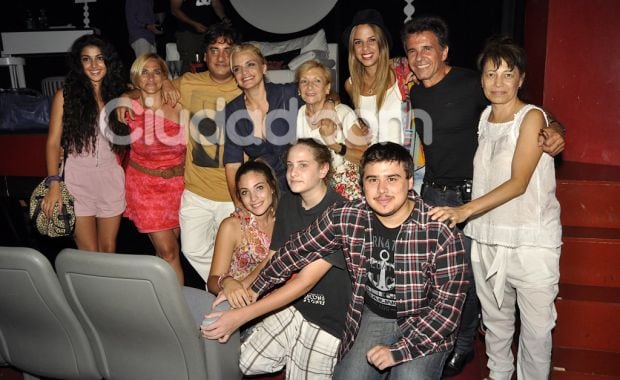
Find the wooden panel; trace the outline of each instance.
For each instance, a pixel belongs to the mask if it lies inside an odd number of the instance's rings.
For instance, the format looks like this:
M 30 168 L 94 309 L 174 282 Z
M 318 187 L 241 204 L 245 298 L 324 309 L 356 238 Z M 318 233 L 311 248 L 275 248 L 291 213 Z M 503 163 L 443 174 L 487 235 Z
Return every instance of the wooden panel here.
M 567 372 L 572 372 L 584 374 L 593 374 L 609 376 L 620 376 L 620 353 L 586 350 L 558 347 L 554 347 L 552 356 L 553 368 L 563 369 Z
M 560 260 L 561 283 L 566 283 L 593 286 L 620 287 L 620 229 L 606 229 L 571 227 L 563 227 L 563 239 L 564 243 Z
M 550 379 L 555 380 L 620 380 L 620 376 L 610 376 L 594 374 L 586 374 L 578 372 L 570 372 L 552 371 Z
M 569 347 L 591 350 L 596 350 L 612 352 L 620 352 L 620 330 L 617 326 L 617 317 L 620 313 L 620 304 L 616 303 L 599 302 L 580 300 L 563 299 L 559 297 L 556 304 L 558 314 L 557 325 L 553 334 L 554 346 Z
M 556 195 L 562 207 L 561 215 L 562 225 L 574 226 L 604 228 L 620 228 L 620 204 L 618 201 L 620 198 L 620 182 L 613 182 L 574 181 L 558 179 Z
M 0 160 L 0 175 L 7 176 L 35 176 L 42 177 L 47 176 L 46 161 L 45 155 L 47 136 L 46 130 L 44 133 L 22 134 L 4 134 L 0 135 L 0 149 L 3 159 Z
M 618 38 L 618 19 L 620 19 L 620 0 L 549 0 L 547 32 L 547 49 L 544 82 L 544 106 L 562 121 L 568 129 L 567 142 L 564 158 L 573 161 L 606 164 L 620 166 L 620 120 L 615 105 L 620 104 L 620 38 Z M 593 62 L 604 62 L 604 70 L 590 70 L 584 69 L 592 66 Z

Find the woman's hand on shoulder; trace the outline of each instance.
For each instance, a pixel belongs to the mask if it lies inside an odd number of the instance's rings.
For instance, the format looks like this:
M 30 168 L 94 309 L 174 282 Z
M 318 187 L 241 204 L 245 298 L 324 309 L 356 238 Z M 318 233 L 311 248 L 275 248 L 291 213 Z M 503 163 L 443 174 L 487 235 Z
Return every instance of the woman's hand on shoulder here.
M 470 217 L 472 213 L 465 205 L 457 207 L 434 207 L 429 211 L 429 215 L 431 219 L 435 221 L 444 222 L 449 221 L 448 223 L 450 228 L 454 228 L 458 223 L 462 223 Z

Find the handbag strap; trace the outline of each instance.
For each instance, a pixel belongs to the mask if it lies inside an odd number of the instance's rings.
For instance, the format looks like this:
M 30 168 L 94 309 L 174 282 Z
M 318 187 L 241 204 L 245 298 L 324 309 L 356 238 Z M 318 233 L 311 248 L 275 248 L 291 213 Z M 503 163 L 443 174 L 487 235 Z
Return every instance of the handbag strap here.
M 60 164 L 59 170 L 59 174 L 58 174 L 63 180 L 64 182 L 64 173 L 65 163 L 68 157 L 68 151 L 67 149 L 63 147 L 63 157 Z

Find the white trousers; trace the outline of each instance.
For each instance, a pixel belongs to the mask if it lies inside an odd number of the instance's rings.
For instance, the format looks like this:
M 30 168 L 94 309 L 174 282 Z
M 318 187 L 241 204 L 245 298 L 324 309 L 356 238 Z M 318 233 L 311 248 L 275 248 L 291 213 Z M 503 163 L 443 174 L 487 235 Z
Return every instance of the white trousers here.
M 494 245 L 488 245 L 472 240 L 472 264 L 476 285 L 476 290 L 481 304 L 483 320 L 486 330 L 485 342 L 487 354 L 489 358 L 487 365 L 490 371 L 490 377 L 495 380 L 510 380 L 514 369 L 514 359 L 511 348 L 515 327 L 516 304 L 519 308 L 521 325 L 519 339 L 517 366 L 517 378 L 525 380 L 547 379 L 549 375 L 552 343 L 551 331 L 555 325 L 557 315 L 554 303 L 558 290 L 560 248 L 553 249 L 549 248 L 531 247 L 508 248 Z M 495 282 L 503 279 L 501 284 Z
M 207 282 L 213 257 L 214 245 L 220 223 L 234 211 L 234 204 L 231 202 L 220 202 L 207 199 L 196 194 L 186 189 L 182 195 L 181 204 L 179 214 L 181 237 L 181 249 L 188 261 L 202 278 Z

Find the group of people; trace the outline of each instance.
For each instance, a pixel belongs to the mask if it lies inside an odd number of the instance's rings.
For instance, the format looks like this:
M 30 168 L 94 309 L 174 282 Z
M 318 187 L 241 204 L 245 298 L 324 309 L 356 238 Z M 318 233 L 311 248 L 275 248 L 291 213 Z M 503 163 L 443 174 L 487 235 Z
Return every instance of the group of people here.
M 163 9 L 159 13 L 155 13 L 156 8 L 165 8 L 162 3 L 169 3 L 170 14 L 174 17 L 175 30 L 174 37 L 178 53 L 178 59 L 181 63 L 181 73 L 190 71 L 190 65 L 196 63 L 196 55 L 201 56 L 203 40 L 209 25 L 220 22 L 232 23 L 226 15 L 224 5 L 221 0 L 198 0 L 194 1 L 178 0 L 125 0 L 125 17 L 129 42 L 134 52 L 136 58 L 145 53 L 157 53 L 157 37 L 164 34 L 163 25 L 166 15 Z
M 170 82 L 165 62 L 152 52 L 138 56 L 129 72 L 133 90 L 128 89 L 118 57 L 111 45 L 95 35 L 78 38 L 70 51 L 71 65 L 65 86 L 54 96 L 47 149 L 50 190 L 42 205 L 48 216 L 59 199 L 59 162 L 65 160 L 64 180 L 75 199 L 76 225 L 74 236 L 79 249 L 114 253 L 121 215 L 131 218 L 140 232 L 149 234 L 157 255 L 168 261 L 184 284 L 179 254 L 183 253 L 217 298 L 213 306 L 227 299 L 232 309 L 208 315 L 218 320 L 201 328 L 204 337 L 225 343 L 235 330 L 242 328 L 240 367 L 245 374 L 271 373 L 285 368 L 287 378 L 405 378 L 437 379 L 460 372 L 471 356 L 481 308 L 486 334 L 488 365 L 492 379 L 510 379 L 514 369 L 511 347 L 517 303 L 522 321 L 516 375 L 530 380 L 549 376 L 551 331 L 556 320 L 553 302 L 557 292 L 561 231 L 552 157 L 564 149 L 563 128 L 541 109 L 523 102 L 518 95 L 526 70 L 524 51 L 507 38 L 491 39 L 478 59 L 481 73 L 448 65 L 448 27 L 440 17 L 417 17 L 404 25 L 401 37 L 407 57 L 389 58 L 391 37 L 377 10 L 359 11 L 345 32 L 350 75 L 344 84 L 355 110 L 340 102 L 331 89 L 331 72 L 316 60 L 302 64 L 292 85 L 265 82 L 266 60 L 256 46 L 242 42 L 227 22 L 206 28 L 203 58 L 209 71 L 185 74 Z M 122 99 L 116 115 L 107 107 L 113 99 Z

